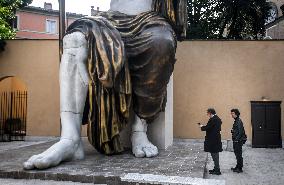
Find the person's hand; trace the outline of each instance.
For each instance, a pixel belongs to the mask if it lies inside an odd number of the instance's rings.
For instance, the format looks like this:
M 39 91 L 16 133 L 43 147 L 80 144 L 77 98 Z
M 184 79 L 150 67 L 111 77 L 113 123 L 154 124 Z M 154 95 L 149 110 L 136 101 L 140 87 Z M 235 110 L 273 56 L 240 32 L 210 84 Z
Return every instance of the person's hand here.
M 203 126 L 201 123 L 197 123 L 201 129 L 202 125 Z

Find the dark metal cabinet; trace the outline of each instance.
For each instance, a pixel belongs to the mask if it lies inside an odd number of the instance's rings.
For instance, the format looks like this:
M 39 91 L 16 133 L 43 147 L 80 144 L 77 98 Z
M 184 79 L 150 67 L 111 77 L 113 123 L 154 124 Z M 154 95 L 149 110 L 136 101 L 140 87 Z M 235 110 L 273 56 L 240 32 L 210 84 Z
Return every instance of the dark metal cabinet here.
M 252 134 L 252 147 L 264 147 L 273 148 L 282 147 L 281 128 L 281 101 L 251 101 L 251 112 Z

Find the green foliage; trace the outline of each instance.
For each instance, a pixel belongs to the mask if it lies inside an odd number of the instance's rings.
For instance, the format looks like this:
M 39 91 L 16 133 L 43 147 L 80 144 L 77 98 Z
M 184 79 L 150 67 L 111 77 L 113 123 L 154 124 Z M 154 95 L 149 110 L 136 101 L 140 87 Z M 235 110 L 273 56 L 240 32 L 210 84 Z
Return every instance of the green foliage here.
M 16 9 L 26 6 L 32 2 L 32 0 L 0 0 L 0 40 L 9 39 L 11 39 L 15 37 L 15 32 L 11 26 L 12 21 L 15 16 Z
M 235 39 L 239 40 L 246 39 L 262 39 L 265 33 L 265 21 L 269 15 L 270 4 L 263 0 L 188 0 L 188 11 L 189 29 L 187 34 L 190 39 Z

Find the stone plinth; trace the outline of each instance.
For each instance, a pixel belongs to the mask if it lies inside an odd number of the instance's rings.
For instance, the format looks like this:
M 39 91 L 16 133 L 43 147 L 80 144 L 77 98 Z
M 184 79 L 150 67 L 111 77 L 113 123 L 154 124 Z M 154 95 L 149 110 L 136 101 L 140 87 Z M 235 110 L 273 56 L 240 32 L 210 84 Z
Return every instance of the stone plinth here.
M 207 180 L 203 179 L 207 158 L 207 153 L 203 152 L 203 142 L 185 142 L 175 141 L 173 145 L 164 150 L 160 150 L 159 155 L 154 158 L 135 158 L 129 150 L 119 155 L 110 156 L 106 156 L 99 153 L 89 144 L 85 137 L 84 141 L 86 156 L 84 160 L 78 161 L 65 162 L 56 167 L 44 170 L 35 170 L 27 171 L 23 170 L 22 163 L 27 160 L 30 156 L 40 153 L 52 145 L 55 141 L 31 145 L 24 147 L 17 148 L 13 147 L 4 147 L 12 149 L 0 151 L 1 164 L 0 162 L 0 178 L 31 179 L 53 180 L 60 181 L 69 181 L 100 184 L 123 185 L 150 184 L 163 184 L 167 181 L 172 184 L 183 184 L 181 181 L 185 182 L 184 184 L 194 184 L 195 180 L 199 178 L 198 182 L 207 182 Z M 147 176 L 147 180 L 141 181 L 140 177 L 144 177 Z M 156 177 L 161 177 L 164 181 L 160 181 Z M 179 181 L 169 181 L 174 178 Z M 140 174 L 138 176 L 134 174 Z

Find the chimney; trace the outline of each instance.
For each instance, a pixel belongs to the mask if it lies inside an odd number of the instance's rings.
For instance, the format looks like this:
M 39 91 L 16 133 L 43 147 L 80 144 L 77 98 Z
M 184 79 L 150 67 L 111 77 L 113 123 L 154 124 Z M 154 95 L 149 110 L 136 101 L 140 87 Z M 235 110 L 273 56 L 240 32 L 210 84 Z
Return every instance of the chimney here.
M 95 14 L 94 6 L 91 6 L 91 16 L 94 16 Z
M 44 2 L 44 9 L 47 10 L 52 10 L 52 3 L 50 3 Z
M 94 6 L 91 6 L 91 16 L 94 16 L 98 14 L 99 12 L 99 8 L 98 6 L 96 10 L 95 11 Z

